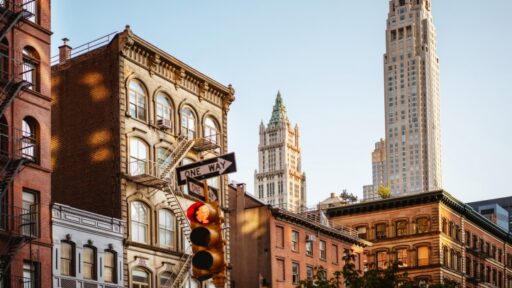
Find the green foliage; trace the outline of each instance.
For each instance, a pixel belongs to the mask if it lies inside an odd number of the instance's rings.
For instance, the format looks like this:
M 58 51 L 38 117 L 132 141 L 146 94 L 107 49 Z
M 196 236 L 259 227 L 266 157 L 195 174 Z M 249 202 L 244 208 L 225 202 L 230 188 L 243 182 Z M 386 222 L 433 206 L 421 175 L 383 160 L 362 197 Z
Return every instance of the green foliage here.
M 383 199 L 387 199 L 388 198 L 391 196 L 391 191 L 389 187 L 387 186 L 379 186 L 378 190 L 377 191 L 378 195 Z
M 357 196 L 351 193 L 349 193 L 345 190 L 340 194 L 340 198 L 350 203 L 357 202 L 358 198 Z
M 384 270 L 380 270 L 372 268 L 364 272 L 357 270 L 354 262 L 355 258 L 353 254 L 348 254 L 343 257 L 345 262 L 342 271 L 337 271 L 333 273 L 332 277 L 328 279 L 324 267 L 315 267 L 313 279 L 310 279 L 301 281 L 297 288 L 339 288 L 343 287 L 358 288 L 424 288 L 408 278 L 407 272 L 400 273 L 399 268 L 399 262 L 394 263 Z M 456 288 L 460 287 L 459 283 L 446 279 L 444 284 L 430 284 L 427 288 Z M 344 282 L 345 286 L 342 285 Z

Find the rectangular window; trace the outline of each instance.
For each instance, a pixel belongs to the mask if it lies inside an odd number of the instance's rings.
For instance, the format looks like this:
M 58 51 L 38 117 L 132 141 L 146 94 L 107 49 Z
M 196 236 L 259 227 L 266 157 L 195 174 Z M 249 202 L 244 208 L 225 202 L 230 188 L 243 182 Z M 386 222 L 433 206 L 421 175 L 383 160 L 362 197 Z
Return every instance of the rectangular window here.
M 292 265 L 292 283 L 296 285 L 299 284 L 300 278 L 300 267 L 298 263 L 293 262 Z
M 377 252 L 376 255 L 377 268 L 380 269 L 386 269 L 388 266 L 387 252 L 383 251 L 381 252 Z
M 64 276 L 74 276 L 75 274 L 74 263 L 74 248 L 72 244 L 67 242 L 61 242 L 60 249 L 61 247 L 60 256 L 60 274 Z
M 94 248 L 85 246 L 83 249 L 83 275 L 84 279 L 96 279 L 95 271 L 96 265 L 96 257 Z
M 306 246 L 305 244 L 306 251 L 306 255 L 309 256 L 313 256 L 313 242 L 309 240 L 307 241 L 306 242 Z
M 116 265 L 116 260 L 115 253 L 110 251 L 105 251 L 104 256 L 104 257 L 103 278 L 105 282 L 110 283 L 116 283 L 117 281 L 116 272 L 116 268 L 115 263 Z
M 407 235 L 407 222 L 405 221 L 397 221 L 396 224 L 396 237 L 403 236 Z
M 367 227 L 365 226 L 361 226 L 356 228 L 357 229 L 358 237 L 362 239 L 367 239 Z
M 307 274 L 307 278 L 308 280 L 312 280 L 314 276 L 314 270 L 312 266 L 307 266 L 306 269 Z
M 284 260 L 282 259 L 277 259 L 277 281 L 285 281 L 285 269 Z
M 299 232 L 297 231 L 292 231 L 291 238 L 291 247 L 292 251 L 299 251 L 298 244 L 299 246 Z
M 22 282 L 23 284 L 17 287 L 30 288 L 38 288 L 39 286 L 40 279 L 38 263 L 31 262 L 27 261 L 23 261 L 23 277 Z
M 376 239 L 385 239 L 387 235 L 386 234 L 386 224 L 377 224 L 375 227 Z
M 419 247 L 418 250 L 418 266 L 426 266 L 430 264 L 429 255 L 429 248 L 425 246 L 426 247 Z
M 276 246 L 279 248 L 284 248 L 284 228 L 281 226 L 276 226 Z
M 339 261 L 338 254 L 338 246 L 333 244 L 332 247 L 332 263 L 337 265 Z
M 407 249 L 398 249 L 397 252 L 397 259 L 399 263 L 399 267 L 408 267 L 408 256 Z
M 321 240 L 319 243 L 320 259 L 326 260 L 326 242 Z
M 24 190 L 22 193 L 22 210 L 21 214 L 22 222 L 22 231 L 23 235 L 28 236 L 37 237 L 39 233 L 38 225 L 39 221 L 38 206 L 38 192 Z

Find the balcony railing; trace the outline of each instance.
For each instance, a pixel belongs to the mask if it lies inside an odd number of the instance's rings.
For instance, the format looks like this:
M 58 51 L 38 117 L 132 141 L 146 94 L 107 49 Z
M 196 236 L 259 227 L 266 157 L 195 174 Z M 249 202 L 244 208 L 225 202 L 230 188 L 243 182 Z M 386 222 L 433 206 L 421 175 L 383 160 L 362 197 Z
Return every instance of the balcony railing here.
M 37 209 L 35 205 L 30 209 L 26 209 L 18 207 L 6 207 L 2 205 L 0 213 L 0 230 L 7 234 L 26 237 L 31 238 L 35 238 L 38 234 L 38 213 Z
M 34 280 L 32 279 L 19 276 L 11 276 L 10 282 L 10 285 L 5 286 L 7 287 L 16 288 L 29 288 L 36 287 L 36 284 Z
M 39 152 L 39 147 L 38 142 L 35 135 L 28 132 L 17 129 L 13 129 L 13 131 L 10 131 L 10 127 L 4 124 L 0 124 L 0 157 L 3 158 L 17 159 L 24 158 L 36 162 L 38 158 Z M 14 138 L 10 136 L 14 134 Z

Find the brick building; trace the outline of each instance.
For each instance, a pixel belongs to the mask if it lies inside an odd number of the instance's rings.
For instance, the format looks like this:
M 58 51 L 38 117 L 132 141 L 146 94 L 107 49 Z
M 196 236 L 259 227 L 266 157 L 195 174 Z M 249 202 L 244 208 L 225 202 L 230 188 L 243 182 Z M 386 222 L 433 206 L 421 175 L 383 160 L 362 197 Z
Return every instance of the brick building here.
M 235 186 L 229 185 L 230 196 L 231 254 L 236 256 L 231 259 L 232 275 L 231 287 L 242 287 L 246 288 L 257 287 L 288 288 L 296 287 L 299 281 L 312 277 L 315 267 L 324 267 L 326 277 L 332 277 L 333 272 L 343 270 L 343 253 L 350 248 L 356 254 L 356 268 L 361 269 L 366 257 L 360 252 L 371 243 L 358 238 L 354 230 L 332 225 L 315 211 L 297 214 L 284 209 L 265 204 L 245 191 L 245 184 L 239 184 Z
M 50 227 L 51 177 L 50 144 L 51 128 L 50 67 L 49 63 L 50 39 L 50 0 L 10 0 L 0 2 L 0 256 L 0 287 L 51 287 L 51 231 Z
M 58 63 L 52 67 L 53 110 L 52 114 L 54 186 L 53 195 L 56 202 L 126 221 L 124 260 L 124 287 L 178 287 L 185 281 L 189 287 L 199 287 L 199 282 L 188 277 L 191 252 L 188 237 L 190 230 L 184 212 L 189 202 L 195 200 L 184 187 L 176 186 L 174 172 L 176 166 L 212 157 L 227 151 L 227 113 L 234 98 L 234 90 L 217 82 L 137 36 L 127 27 L 123 32 L 110 35 L 73 49 L 65 43 L 60 48 Z M 218 188 L 221 207 L 227 208 L 226 188 L 227 184 L 225 177 L 209 179 L 209 184 Z M 95 47 L 91 51 L 84 47 Z M 227 229 L 224 236 L 229 237 Z
M 396 260 L 402 262 L 401 269 L 408 272 L 411 278 L 423 283 L 439 283 L 445 279 L 450 279 L 460 283 L 462 287 L 512 287 L 512 236 L 487 219 L 467 205 L 459 201 L 445 191 L 436 191 L 412 195 L 350 205 L 328 209 L 326 213 L 328 218 L 335 223 L 342 223 L 357 230 L 359 236 L 372 242 L 373 246 L 365 249 L 369 267 L 385 268 Z

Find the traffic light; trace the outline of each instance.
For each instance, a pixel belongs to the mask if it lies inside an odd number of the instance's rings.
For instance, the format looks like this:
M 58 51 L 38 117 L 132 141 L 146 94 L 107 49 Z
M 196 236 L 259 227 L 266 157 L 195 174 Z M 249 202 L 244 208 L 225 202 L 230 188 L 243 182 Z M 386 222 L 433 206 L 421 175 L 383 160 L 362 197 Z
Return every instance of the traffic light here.
M 187 216 L 190 221 L 191 229 L 190 239 L 192 243 L 193 255 L 192 261 L 193 273 L 194 277 L 202 281 L 213 277 L 217 274 L 224 275 L 225 266 L 224 255 L 224 242 L 222 238 L 222 226 L 223 219 L 220 215 L 220 209 L 217 201 L 209 203 L 197 202 L 191 205 L 187 210 Z

